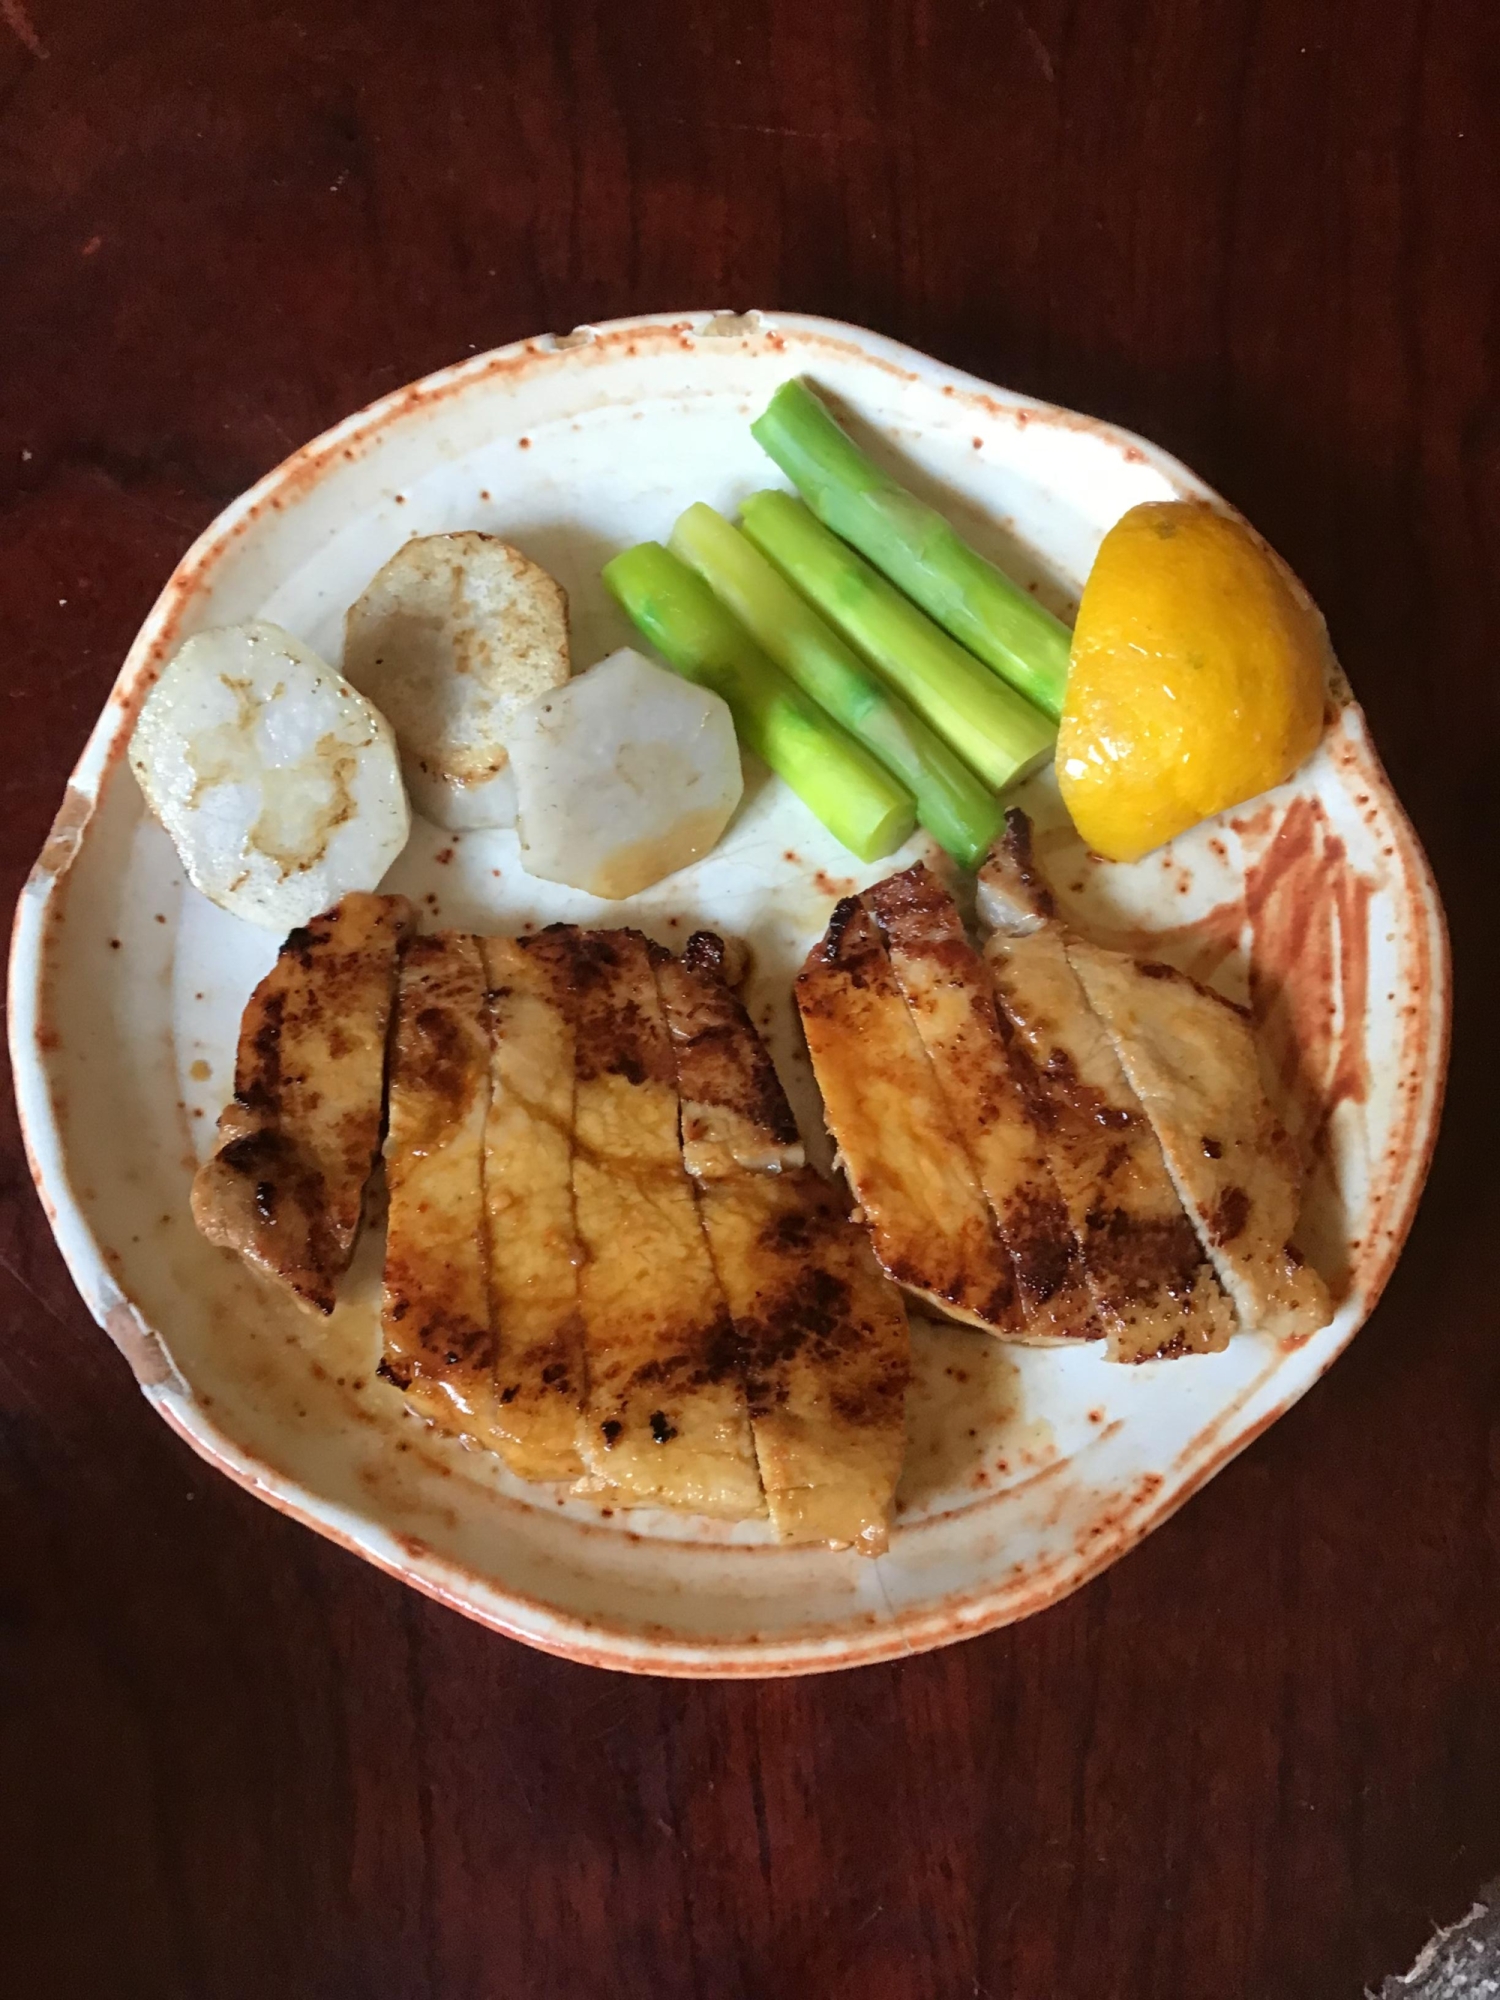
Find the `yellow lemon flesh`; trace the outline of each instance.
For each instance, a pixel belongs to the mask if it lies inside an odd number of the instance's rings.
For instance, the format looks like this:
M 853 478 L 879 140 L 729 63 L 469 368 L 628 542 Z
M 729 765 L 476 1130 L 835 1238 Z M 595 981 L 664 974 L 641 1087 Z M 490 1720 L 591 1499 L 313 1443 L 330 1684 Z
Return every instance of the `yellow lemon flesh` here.
M 1200 502 L 1161 502 L 1131 508 L 1106 535 L 1086 584 L 1076 623 L 1056 757 L 1061 793 L 1080 834 L 1093 851 L 1116 861 L 1132 861 L 1198 822 L 1281 783 L 1312 753 L 1321 733 L 1328 648 L 1321 615 L 1294 576 L 1243 522 Z

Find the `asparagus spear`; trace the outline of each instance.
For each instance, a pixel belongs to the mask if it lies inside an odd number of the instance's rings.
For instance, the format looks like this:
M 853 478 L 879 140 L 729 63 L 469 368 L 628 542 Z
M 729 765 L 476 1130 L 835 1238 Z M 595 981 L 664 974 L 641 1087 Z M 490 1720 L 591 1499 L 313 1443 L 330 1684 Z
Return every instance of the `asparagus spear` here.
M 947 520 L 880 470 L 837 423 L 819 397 L 802 381 L 783 383 L 751 430 L 764 449 L 793 482 L 822 521 L 861 552 L 951 634 L 1056 721 L 1061 713 L 1070 647 L 1068 628 L 963 540 Z
M 780 671 L 698 576 L 660 543 L 644 542 L 612 559 L 604 568 L 603 579 L 639 629 L 682 676 L 714 690 L 729 704 L 740 740 L 780 774 L 829 830 L 863 861 L 890 854 L 910 836 L 915 820 L 913 801 L 876 760 Z
M 781 668 L 870 751 L 915 797 L 918 820 L 952 856 L 967 866 L 975 866 L 991 845 L 1004 819 L 995 798 L 947 744 L 862 661 L 742 534 L 709 506 L 698 502 L 678 517 L 669 548 L 700 574 L 730 611 Z
M 1042 713 L 989 671 L 784 491 L 767 491 L 751 496 L 741 507 L 745 534 L 776 566 L 911 703 L 925 719 L 998 792 L 1022 778 L 1051 754 L 1057 732 Z

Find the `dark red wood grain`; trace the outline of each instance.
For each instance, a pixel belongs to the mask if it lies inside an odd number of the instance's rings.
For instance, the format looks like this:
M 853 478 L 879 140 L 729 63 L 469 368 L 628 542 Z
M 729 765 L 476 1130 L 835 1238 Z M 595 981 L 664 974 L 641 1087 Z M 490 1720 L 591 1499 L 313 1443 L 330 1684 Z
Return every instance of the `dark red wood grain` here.
M 1135 426 L 1190 461 L 1261 525 L 1311 584 L 1440 876 L 1455 932 L 1460 997 L 1450 1109 L 1422 1217 L 1383 1306 L 1327 1382 L 1139 1552 L 1063 1606 L 1019 1628 L 904 1664 L 802 1683 L 721 1686 L 634 1682 L 551 1661 L 471 1627 L 284 1520 L 202 1467 L 151 1414 L 71 1290 L 32 1193 L 9 1109 L 0 1132 L 0 1990 L 8 1995 L 591 2000 L 1226 2000 L 1350 1996 L 1400 1965 L 1500 1867 L 1500 1351 L 1490 1258 L 1496 1248 L 1496 692 L 1500 655 L 1500 8 L 1485 0 L 357 0 L 0 0 L 0 882 L 14 895 L 132 633 L 179 552 L 225 501 L 305 438 L 378 393 L 477 348 L 624 312 L 716 305 L 797 308 L 870 324 L 995 380 Z

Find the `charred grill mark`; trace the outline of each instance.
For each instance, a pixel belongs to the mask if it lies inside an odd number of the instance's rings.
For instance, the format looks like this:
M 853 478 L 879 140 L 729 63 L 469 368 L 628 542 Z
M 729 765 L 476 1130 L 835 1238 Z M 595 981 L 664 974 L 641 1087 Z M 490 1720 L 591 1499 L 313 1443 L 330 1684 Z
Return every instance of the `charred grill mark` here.
M 297 1170 L 299 1164 L 294 1143 L 288 1135 L 272 1128 L 265 1128 L 246 1133 L 231 1140 L 221 1148 L 216 1157 L 217 1164 L 237 1175 L 249 1178 L 263 1174 L 267 1178 Z
M 255 1066 L 248 1070 L 238 1095 L 247 1103 L 254 1096 L 257 1108 L 274 1109 L 280 1098 L 282 1083 L 282 1044 L 288 995 L 282 989 L 266 995 L 261 1021 L 250 1042 L 250 1052 Z
M 1128 1364 L 1138 1365 L 1149 1360 L 1165 1360 L 1181 1358 L 1195 1351 L 1193 1344 L 1183 1326 L 1179 1324 L 1176 1331 L 1151 1348 L 1132 1349 L 1120 1357 Z
M 725 946 L 721 937 L 712 931 L 702 930 L 693 933 L 686 942 L 681 955 L 683 963 L 689 971 L 722 981 L 726 962 Z
M 1134 1112 L 1127 1107 L 1111 1103 L 1103 1094 L 1080 1079 L 1071 1052 L 1055 1045 L 1049 1053 L 1042 1073 L 1047 1084 L 1064 1098 L 1076 1113 L 1104 1129 L 1126 1130 L 1139 1122 Z
M 861 908 L 859 897 L 846 897 L 839 900 L 833 911 L 823 940 L 822 953 L 825 963 L 834 964 L 840 961 L 846 931 Z
M 746 1016 L 740 1021 L 713 1022 L 678 1041 L 678 1066 L 687 1097 L 733 1110 L 762 1129 L 776 1144 L 795 1144 L 799 1132 L 772 1063 Z M 738 1002 L 725 991 L 723 1001 L 741 1012 Z
M 1024 1298 L 1041 1306 L 1081 1280 L 1081 1261 L 1077 1241 L 1061 1197 L 1044 1195 L 1032 1187 L 1008 1209 L 1004 1222 L 1020 1289 Z
M 1006 812 L 1003 845 L 1018 878 L 1030 894 L 1037 913 L 1049 919 L 1056 915 L 1055 900 L 1046 879 L 1035 861 L 1032 838 L 1032 825 L 1028 816 L 1021 808 L 1011 807 Z
M 788 1274 L 786 1283 L 763 1296 L 756 1314 L 741 1316 L 740 1328 L 745 1350 L 745 1380 L 752 1418 L 765 1418 L 788 1401 L 788 1367 L 799 1360 L 829 1373 L 829 1407 L 844 1421 L 861 1426 L 886 1419 L 892 1394 L 905 1391 L 906 1367 L 896 1362 L 872 1368 L 865 1379 L 849 1383 L 849 1363 L 864 1352 L 872 1338 L 872 1329 L 855 1313 L 850 1285 L 831 1270 L 815 1268 Z
M 787 1252 L 801 1252 L 811 1247 L 815 1225 L 813 1216 L 800 1210 L 784 1209 L 777 1213 L 767 1224 L 762 1233 L 762 1240 L 770 1249 Z
M 839 1384 L 831 1390 L 829 1398 L 830 1407 L 835 1415 L 851 1427 L 862 1428 L 874 1421 L 881 1412 L 880 1407 L 886 1399 L 870 1393 L 868 1388 L 849 1389 Z
M 337 1155 L 342 1171 L 351 1182 L 366 1183 L 379 1157 L 385 1106 L 383 1089 L 378 1124 L 372 1117 L 369 1108 L 352 1109 L 341 1117 L 334 1128 L 338 1142 L 332 1149 Z
M 650 963 L 649 943 L 639 931 L 583 932 L 556 925 L 537 935 L 540 941 L 556 935 L 566 941 L 569 985 L 573 1000 L 576 1078 L 580 1084 L 613 1074 L 636 1086 L 649 1082 L 675 1084 L 675 1071 L 670 1044 L 658 1011 L 646 1008 L 621 988 L 633 976 L 640 976 L 631 965 L 633 955 Z
M 806 1272 L 797 1294 L 786 1301 L 786 1310 L 779 1336 L 768 1353 L 778 1361 L 811 1347 L 817 1360 L 830 1364 L 857 1342 L 859 1330 L 850 1315 L 851 1299 L 848 1283 L 830 1271 L 816 1269 Z M 763 1345 L 762 1357 L 769 1351 Z
M 737 1379 L 742 1371 L 744 1356 L 744 1341 L 725 1305 L 716 1315 L 704 1344 L 701 1380 L 716 1384 Z
M 628 1407 L 644 1390 L 666 1390 L 679 1395 L 738 1380 L 744 1356 L 743 1341 L 723 1304 L 701 1328 L 682 1330 L 685 1345 L 675 1353 L 656 1357 L 632 1370 L 614 1389 L 620 1407 Z
M 1015 1284 L 1003 1275 L 997 1275 L 986 1291 L 977 1273 L 960 1264 L 940 1273 L 907 1257 L 899 1256 L 882 1262 L 892 1280 L 908 1289 L 943 1301 L 964 1312 L 971 1313 L 986 1321 L 1003 1326 L 1011 1320 L 1016 1302 Z
M 462 1036 L 446 1013 L 438 1007 L 428 1006 L 418 1010 L 412 1023 L 416 1036 L 425 1046 L 416 1052 L 423 1065 L 424 1076 L 433 1087 L 447 1094 L 452 1092 L 451 1072 L 457 1067 L 458 1055 L 463 1046 Z
M 410 1265 L 404 1260 L 387 1258 L 384 1280 L 384 1315 L 402 1326 L 402 1348 L 420 1350 L 414 1357 L 409 1352 L 402 1358 L 420 1373 L 439 1372 L 446 1368 L 483 1366 L 489 1360 L 493 1343 L 490 1325 L 451 1305 L 433 1285 L 419 1258 Z
M 1105 1284 L 1108 1296 L 1141 1305 L 1147 1304 L 1162 1290 L 1180 1302 L 1189 1299 L 1205 1267 L 1199 1242 L 1186 1214 L 1156 1218 L 1139 1217 L 1120 1207 L 1095 1207 L 1086 1219 L 1086 1253 L 1090 1270 Z
M 660 1386 L 678 1379 L 689 1371 L 690 1357 L 685 1352 L 674 1355 L 657 1357 L 643 1364 L 632 1372 L 627 1380 L 630 1390 Z
M 1222 1247 L 1236 1240 L 1244 1231 L 1249 1219 L 1251 1204 L 1247 1191 L 1239 1185 L 1230 1185 L 1223 1190 L 1207 1218 L 1208 1233 L 1215 1246 Z
M 934 916 L 940 914 L 947 899 L 924 863 L 919 862 L 882 880 L 865 893 L 865 901 L 887 935 L 904 919 L 921 924 L 929 933 Z M 910 935 L 910 922 L 902 925 L 903 935 Z
M 785 1380 L 766 1379 L 750 1371 L 745 1379 L 747 1406 L 752 1423 L 765 1420 L 789 1401 L 789 1387 Z M 747 1322 L 747 1329 L 753 1331 L 753 1323 Z
M 469 1040 L 450 1008 L 437 1004 L 418 1004 L 413 1012 L 404 993 L 398 1002 L 397 1036 L 403 1070 L 421 1083 L 423 1119 L 409 1134 L 409 1145 L 414 1155 L 437 1150 L 463 1119 L 479 1086 Z
M 1138 960 L 1134 962 L 1141 975 L 1154 981 L 1176 981 L 1193 988 L 1205 998 L 1213 1001 L 1233 1014 L 1247 1020 L 1251 1018 L 1251 1010 L 1241 1005 L 1216 989 L 1177 967 L 1162 961 Z
M 537 942 L 554 940 L 568 947 L 573 984 L 579 991 L 606 987 L 622 963 L 620 940 L 637 935 L 631 932 L 581 931 L 572 926 L 557 924 L 546 927 L 536 935 Z
M 292 960 L 304 972 L 311 968 L 313 951 L 320 938 L 320 931 L 313 926 L 296 927 L 289 932 L 278 953 L 279 959 Z M 321 938 L 327 938 L 328 929 L 324 918 Z
M 528 957 L 546 967 L 550 976 L 550 997 L 566 1014 L 570 1022 L 576 1009 L 573 1004 L 574 980 L 574 941 L 583 935 L 573 927 L 559 924 L 547 927 L 534 935 L 520 937 L 512 941 Z M 493 1002 L 510 996 L 511 988 L 503 985 L 493 989 L 487 997 Z
M 287 1134 L 272 1127 L 240 1135 L 225 1145 L 204 1172 L 240 1190 L 238 1198 L 246 1203 L 251 1240 L 237 1241 L 235 1248 L 257 1249 L 310 1301 L 326 1312 L 332 1305 L 314 1281 L 336 1255 L 336 1245 L 327 1226 L 324 1177 Z M 231 1240 L 216 1230 L 219 1240 Z
M 1057 1106 L 1032 1058 L 1003 1008 L 997 1008 L 996 1012 L 1011 1074 L 1027 1114 L 1039 1133 L 1046 1135 L 1054 1130 L 1058 1121 Z
M 713 933 L 696 933 L 694 939 L 707 941 L 690 962 L 687 952 L 673 965 L 669 955 L 660 963 L 659 990 L 668 1026 L 679 1094 L 684 1107 L 713 1108 L 754 1127 L 763 1140 L 780 1147 L 796 1145 L 800 1134 L 776 1070 L 740 999 L 723 984 L 718 971 L 723 956 L 722 943 Z M 705 1139 L 714 1128 L 706 1123 L 702 1130 L 685 1129 L 685 1136 Z

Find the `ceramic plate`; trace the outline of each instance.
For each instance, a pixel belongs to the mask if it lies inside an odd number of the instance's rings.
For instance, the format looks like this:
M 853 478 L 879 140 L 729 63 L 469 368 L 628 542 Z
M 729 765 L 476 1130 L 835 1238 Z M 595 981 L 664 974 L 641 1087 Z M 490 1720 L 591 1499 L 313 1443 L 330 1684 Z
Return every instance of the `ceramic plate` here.
M 186 885 L 168 840 L 148 816 L 123 754 L 138 706 L 165 659 L 197 628 L 256 616 L 277 620 L 337 661 L 344 609 L 408 535 L 474 527 L 507 535 L 559 577 L 572 598 L 575 661 L 584 665 L 631 635 L 598 581 L 601 562 L 703 498 L 724 509 L 777 477 L 747 427 L 782 378 L 807 372 L 989 553 L 1067 616 L 1104 530 L 1134 502 L 1207 491 L 1186 469 L 1135 437 L 981 383 L 867 332 L 802 317 L 695 313 L 577 330 L 477 357 L 382 400 L 297 453 L 223 514 L 184 559 L 138 635 L 17 908 L 11 967 L 11 1047 L 32 1172 L 78 1288 L 159 1412 L 198 1452 L 254 1492 L 402 1579 L 504 1633 L 577 1660 L 665 1675 L 770 1675 L 850 1666 L 956 1641 L 1049 1605 L 1128 1549 L 1309 1387 L 1371 1311 L 1407 1232 L 1435 1135 L 1446 1052 L 1448 979 L 1443 919 L 1429 872 L 1346 687 L 1333 688 L 1324 745 L 1295 782 L 1129 868 L 1092 864 L 1071 835 L 1048 777 L 1024 792 L 1062 900 L 1097 937 L 1138 942 L 1254 1005 L 1270 1087 L 1313 1167 L 1303 1238 L 1339 1299 L 1333 1324 L 1299 1347 L 1244 1333 L 1216 1356 L 1121 1370 L 1091 1351 L 1010 1349 L 969 1331 L 917 1325 L 910 1450 L 890 1552 L 879 1560 L 774 1545 L 765 1526 L 600 1510 L 427 1433 L 376 1374 L 378 1245 L 366 1243 L 339 1311 L 316 1325 L 193 1232 L 187 1190 L 230 1084 L 238 1016 L 278 941 L 219 912 Z M 791 1012 L 790 978 L 839 896 L 926 852 L 923 838 L 878 867 L 859 869 L 779 782 L 752 771 L 743 808 L 714 855 L 621 907 L 525 877 L 512 833 L 444 835 L 420 822 L 388 885 L 417 897 L 429 927 L 633 922 L 669 945 L 703 924 L 746 938 L 754 955 L 750 997 L 820 1160 L 829 1154 Z

